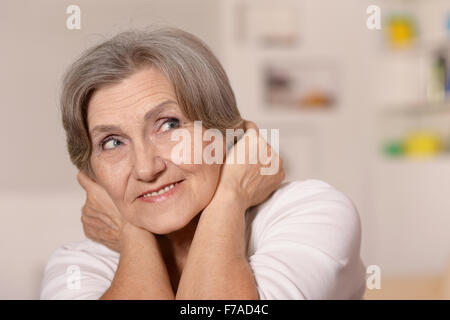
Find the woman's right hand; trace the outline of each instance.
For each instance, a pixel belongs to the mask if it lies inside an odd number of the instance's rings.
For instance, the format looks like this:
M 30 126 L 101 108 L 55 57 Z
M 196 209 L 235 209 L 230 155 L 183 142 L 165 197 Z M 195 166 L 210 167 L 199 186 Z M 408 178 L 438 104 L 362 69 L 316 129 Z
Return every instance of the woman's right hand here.
M 86 201 L 82 209 L 82 213 L 81 220 L 84 232 L 87 237 L 106 246 L 111 249 L 117 252 L 120 252 L 121 242 L 121 235 L 126 222 L 122 217 L 119 211 L 104 188 L 98 184 L 81 171 L 79 171 L 77 178 L 78 182 L 86 192 Z

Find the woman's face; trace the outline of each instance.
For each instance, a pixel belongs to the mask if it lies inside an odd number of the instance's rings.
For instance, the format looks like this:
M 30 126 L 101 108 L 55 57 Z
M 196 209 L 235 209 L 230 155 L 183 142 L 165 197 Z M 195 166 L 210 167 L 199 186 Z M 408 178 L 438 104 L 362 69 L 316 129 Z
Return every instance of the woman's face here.
M 166 77 L 156 67 L 148 67 L 136 73 L 118 84 L 114 84 L 95 91 L 88 105 L 88 126 L 92 143 L 91 165 L 96 177 L 97 182 L 105 188 L 126 220 L 133 224 L 156 234 L 168 234 L 184 227 L 210 202 L 218 184 L 220 173 L 220 164 L 175 164 L 171 159 L 172 148 L 180 141 L 171 141 L 171 135 L 174 131 L 183 129 L 189 131 L 191 138 L 191 149 L 193 151 L 194 123 L 184 116 L 177 102 L 176 96 Z M 160 193 L 142 197 L 148 190 Z M 202 142 L 202 148 L 206 147 L 207 142 Z

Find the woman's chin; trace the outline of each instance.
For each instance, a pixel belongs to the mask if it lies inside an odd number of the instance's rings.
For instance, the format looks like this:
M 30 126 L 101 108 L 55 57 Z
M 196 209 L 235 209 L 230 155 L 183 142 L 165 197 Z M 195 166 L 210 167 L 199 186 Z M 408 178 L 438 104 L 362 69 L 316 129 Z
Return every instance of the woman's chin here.
M 176 221 L 169 221 L 169 214 L 164 221 L 154 221 L 157 219 L 152 219 L 152 221 L 142 221 L 139 223 L 140 227 L 156 235 L 166 235 L 180 230 L 184 228 L 191 220 L 185 221 L 180 220 L 180 217 L 176 217 L 179 219 Z

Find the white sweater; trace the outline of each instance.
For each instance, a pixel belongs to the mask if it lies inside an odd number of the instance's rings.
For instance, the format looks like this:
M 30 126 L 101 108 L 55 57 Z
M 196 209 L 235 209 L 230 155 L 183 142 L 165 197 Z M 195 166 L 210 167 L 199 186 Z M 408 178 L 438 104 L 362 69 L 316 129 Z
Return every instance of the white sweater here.
M 263 203 L 247 211 L 247 256 L 254 275 L 260 299 L 361 299 L 365 290 L 365 268 L 360 257 L 361 227 L 358 212 L 349 198 L 325 182 L 317 180 L 306 180 L 285 183 Z M 47 264 L 41 287 L 41 299 L 98 299 L 109 287 L 113 279 L 119 260 L 119 253 L 87 238 L 86 240 L 62 246 L 54 251 Z

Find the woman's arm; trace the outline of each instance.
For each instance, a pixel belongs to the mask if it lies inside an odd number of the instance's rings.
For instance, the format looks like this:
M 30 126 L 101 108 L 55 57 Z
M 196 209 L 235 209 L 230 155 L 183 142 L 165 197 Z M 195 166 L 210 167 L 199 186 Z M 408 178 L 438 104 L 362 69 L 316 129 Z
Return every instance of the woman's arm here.
M 159 300 L 173 300 L 174 296 L 167 270 L 155 236 L 150 232 L 126 223 L 122 231 L 120 251 L 120 260 L 113 280 L 109 289 L 103 295 L 100 299 L 136 299 Z
M 113 280 L 109 288 L 100 299 L 174 299 L 174 295 L 164 261 L 156 238 L 154 234 L 125 222 L 109 196 L 101 186 L 80 171 L 76 178 L 86 192 L 86 202 L 82 210 L 82 220 L 84 231 L 88 237 L 105 245 L 111 249 L 120 253 L 119 263 Z
M 255 300 L 259 299 L 256 283 L 246 255 L 245 230 L 245 213 L 247 208 L 259 204 L 278 188 L 285 176 L 282 166 L 281 159 L 259 135 L 255 123 L 246 122 L 246 128 L 249 129 L 243 137 L 234 147 L 222 169 L 220 181 L 215 194 L 212 200 L 202 213 L 186 261 L 176 295 L 176 299 L 248 299 Z M 250 142 L 257 144 L 258 150 L 264 143 L 269 153 L 269 163 L 264 165 L 258 160 L 254 165 L 249 159 Z M 229 160 L 234 159 L 236 150 L 240 150 L 238 144 L 245 144 L 247 164 L 235 164 Z M 278 161 L 278 171 L 271 175 L 261 175 L 261 167 L 270 167 L 273 161 Z M 253 139 L 248 137 L 254 134 Z
M 259 298 L 252 272 L 246 258 L 245 231 L 245 208 L 237 202 L 232 193 L 228 194 L 222 194 L 214 199 L 202 213 L 191 245 L 186 263 L 184 267 L 176 295 L 176 299 L 250 299 L 255 300 Z

